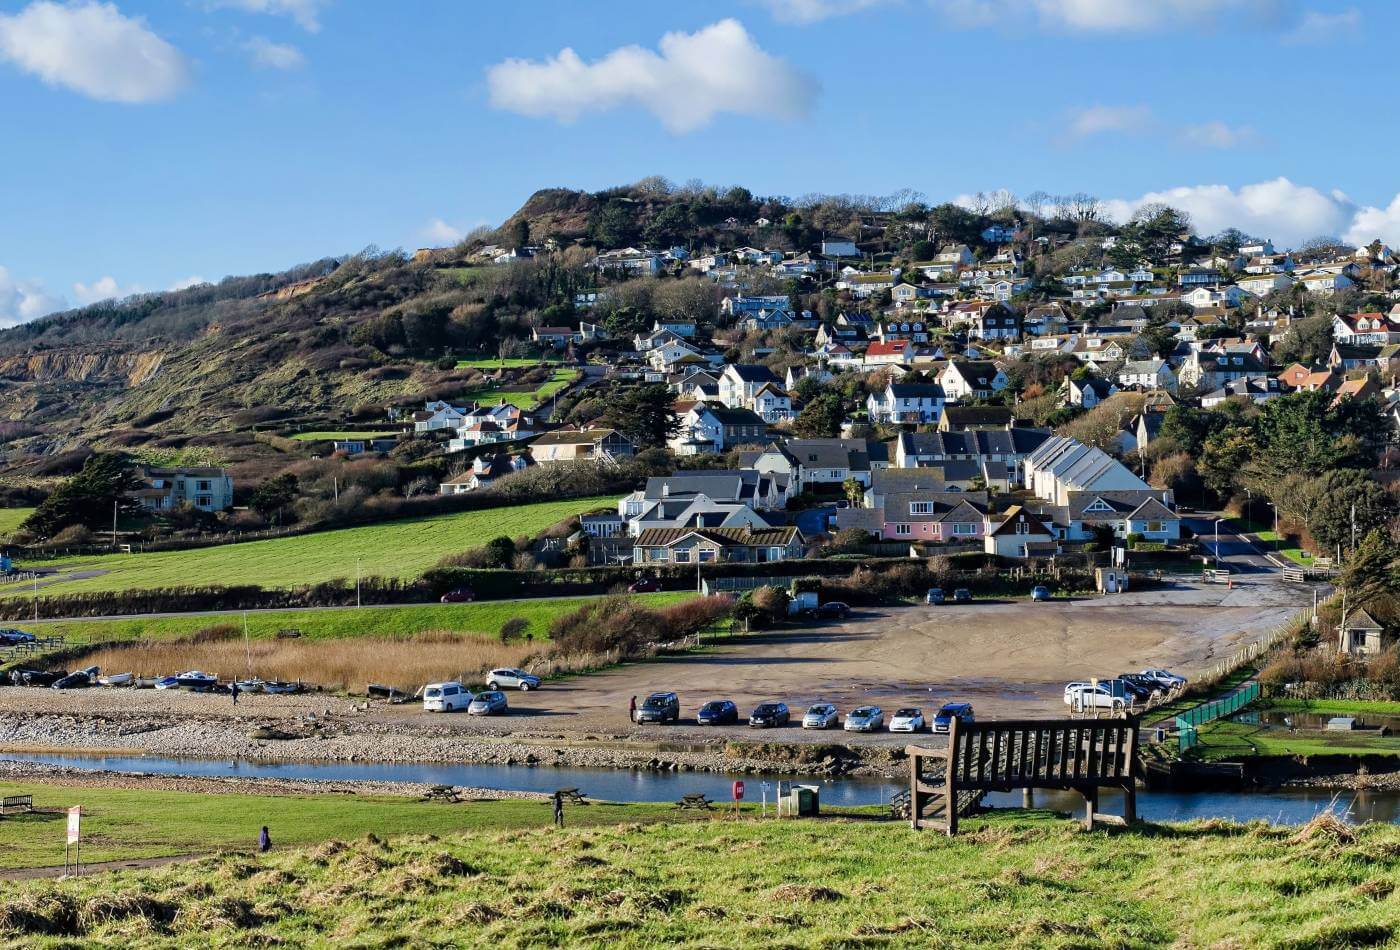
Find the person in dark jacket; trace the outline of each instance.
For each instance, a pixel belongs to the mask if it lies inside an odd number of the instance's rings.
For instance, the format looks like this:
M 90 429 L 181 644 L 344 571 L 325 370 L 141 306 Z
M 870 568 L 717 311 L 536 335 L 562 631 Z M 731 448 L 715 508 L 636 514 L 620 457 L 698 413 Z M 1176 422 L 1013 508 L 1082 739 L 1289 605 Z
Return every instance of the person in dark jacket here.
M 260 853 L 265 853 L 269 851 L 271 847 L 271 842 L 268 826 L 262 826 L 260 832 L 258 842 L 258 849 Z
M 237 705 L 240 690 L 237 682 L 233 682 L 230 687 L 230 693 L 232 700 L 232 705 Z
M 629 720 L 634 723 L 636 722 L 637 698 L 635 695 L 631 697 L 629 711 Z
M 564 815 L 563 796 L 561 792 L 556 791 L 552 797 L 554 823 L 556 827 L 562 828 L 564 824 Z

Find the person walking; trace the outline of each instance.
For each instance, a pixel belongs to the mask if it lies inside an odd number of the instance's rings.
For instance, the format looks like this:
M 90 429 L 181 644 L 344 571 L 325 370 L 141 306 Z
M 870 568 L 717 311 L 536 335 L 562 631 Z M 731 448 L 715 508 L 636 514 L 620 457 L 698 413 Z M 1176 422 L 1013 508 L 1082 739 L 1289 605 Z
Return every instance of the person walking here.
M 232 705 L 236 706 L 238 703 L 238 698 L 240 690 L 237 682 L 236 681 L 231 684 L 230 693 L 232 701 Z
M 260 832 L 258 842 L 258 849 L 261 854 L 270 851 L 271 845 L 269 830 L 267 826 L 262 826 Z
M 552 795 L 553 813 L 553 818 L 555 826 L 562 829 L 564 825 L 564 814 L 563 797 L 562 792 L 557 791 Z
M 629 720 L 634 723 L 636 722 L 637 698 L 634 694 L 630 699 L 629 714 Z

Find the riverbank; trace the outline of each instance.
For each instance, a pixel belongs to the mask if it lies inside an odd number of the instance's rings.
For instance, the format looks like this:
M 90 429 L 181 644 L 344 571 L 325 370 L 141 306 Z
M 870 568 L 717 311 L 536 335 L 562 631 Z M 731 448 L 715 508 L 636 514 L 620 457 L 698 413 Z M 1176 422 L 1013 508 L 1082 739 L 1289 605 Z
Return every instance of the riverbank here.
M 410 806 L 419 817 L 460 823 L 460 828 L 399 833 L 387 827 L 289 848 L 286 834 L 271 855 L 226 854 L 168 867 L 12 885 L 0 915 L 0 936 L 27 946 L 97 945 L 378 945 L 853 946 L 1351 946 L 1388 944 L 1400 931 L 1400 908 L 1394 895 L 1400 874 L 1400 828 L 1384 824 L 1350 828 L 1326 816 L 1300 829 L 1212 822 L 1084 832 L 1073 822 L 1036 811 L 969 821 L 957 839 L 912 831 L 902 823 L 840 818 L 796 821 L 678 818 L 635 806 L 572 808 L 565 831 L 548 828 L 548 808 L 537 803 L 491 802 L 463 806 L 372 804 L 370 815 Z M 182 804 L 166 798 L 139 806 L 171 817 L 179 807 L 208 817 L 214 829 L 247 833 L 277 800 L 260 799 L 230 824 L 221 813 L 228 797 Z M 273 830 L 295 827 L 295 813 L 274 817 Z M 326 796 L 339 810 L 347 800 Z

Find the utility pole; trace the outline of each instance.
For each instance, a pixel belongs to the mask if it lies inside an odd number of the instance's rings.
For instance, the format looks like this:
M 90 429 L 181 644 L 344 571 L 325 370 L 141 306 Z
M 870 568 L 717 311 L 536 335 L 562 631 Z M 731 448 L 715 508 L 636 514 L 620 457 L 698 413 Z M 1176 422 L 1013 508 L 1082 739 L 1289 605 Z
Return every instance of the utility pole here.
M 361 595 L 361 558 L 356 558 L 356 604 L 357 608 L 362 606 Z
M 118 507 L 118 501 L 114 498 L 113 506 L 112 539 L 112 545 L 114 552 L 117 547 L 117 529 Z

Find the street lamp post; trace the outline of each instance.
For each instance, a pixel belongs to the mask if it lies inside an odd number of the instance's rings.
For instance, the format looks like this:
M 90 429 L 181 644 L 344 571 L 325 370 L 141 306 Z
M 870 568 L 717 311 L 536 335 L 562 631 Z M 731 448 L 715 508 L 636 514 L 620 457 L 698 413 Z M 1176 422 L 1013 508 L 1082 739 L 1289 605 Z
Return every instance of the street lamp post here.
M 1218 569 L 1220 562 L 1220 548 L 1219 527 L 1223 520 L 1218 518 L 1214 522 L 1214 546 L 1215 562 Z

